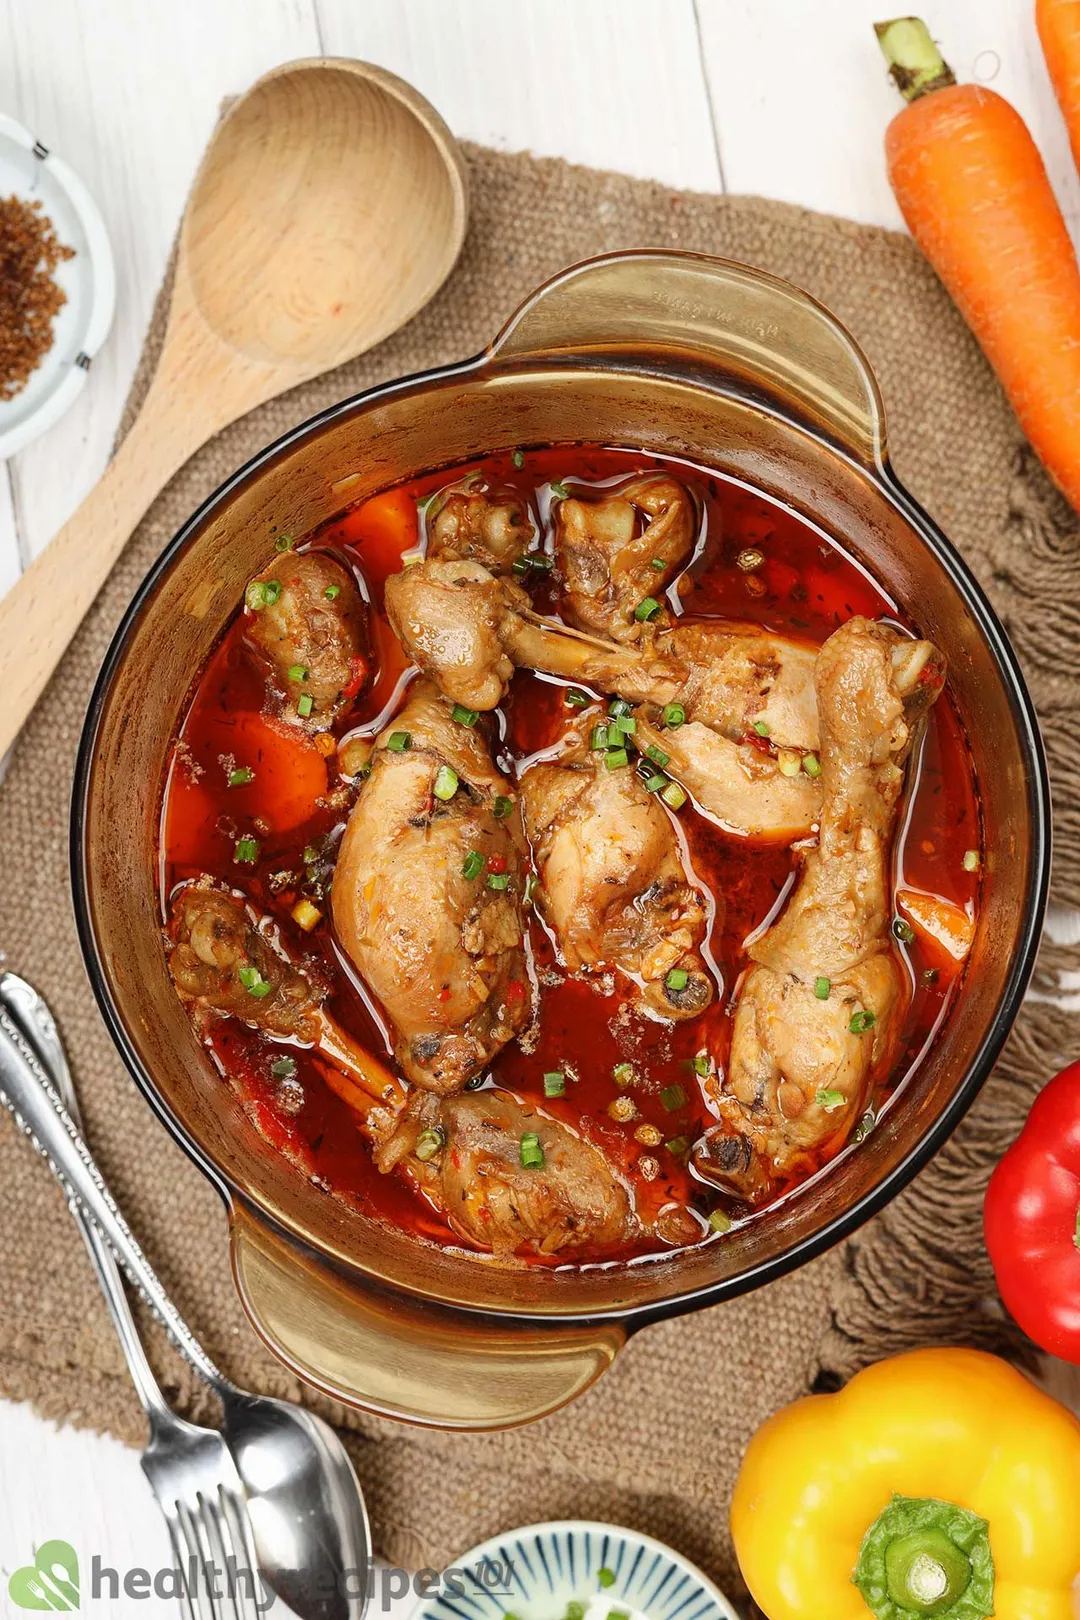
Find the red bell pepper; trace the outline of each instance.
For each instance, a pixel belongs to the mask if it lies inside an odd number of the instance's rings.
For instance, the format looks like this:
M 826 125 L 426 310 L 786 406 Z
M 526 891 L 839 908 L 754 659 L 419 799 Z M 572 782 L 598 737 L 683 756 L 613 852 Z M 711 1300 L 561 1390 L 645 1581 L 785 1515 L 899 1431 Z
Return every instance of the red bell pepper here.
M 1067 1361 L 1080 1364 L 1080 1062 L 1074 1062 L 1049 1082 L 1037 1098 L 1021 1132 L 991 1176 L 984 1204 L 985 1239 L 1003 1301 L 1018 1324 L 1039 1347 Z

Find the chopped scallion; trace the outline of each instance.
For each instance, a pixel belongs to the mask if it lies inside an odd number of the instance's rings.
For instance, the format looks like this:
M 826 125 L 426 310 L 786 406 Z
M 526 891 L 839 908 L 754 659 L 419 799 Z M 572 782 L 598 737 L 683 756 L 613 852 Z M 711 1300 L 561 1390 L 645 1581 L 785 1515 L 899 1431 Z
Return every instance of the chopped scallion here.
M 674 703 L 665 706 L 661 716 L 663 725 L 667 728 L 674 729 L 682 725 L 686 719 L 686 712 L 682 705 Z
M 386 745 L 387 750 L 395 753 L 407 751 L 411 743 L 411 733 L 399 730 L 392 733 L 388 739 Z
M 506 819 L 511 813 L 513 809 L 513 800 L 507 796 L 499 795 L 494 799 L 492 809 L 495 819 L 500 820 Z
M 892 930 L 894 935 L 901 943 L 910 944 L 914 941 L 916 936 L 914 928 L 904 919 L 897 917 L 893 923 Z
M 817 755 L 812 753 L 804 756 L 802 760 L 802 767 L 806 774 L 812 778 L 818 778 L 821 774 L 821 765 Z
M 251 964 L 247 964 L 239 969 L 239 978 L 241 983 L 249 993 L 257 998 L 261 999 L 268 995 L 272 989 L 270 982 L 263 978 L 257 967 Z
M 297 1066 L 293 1058 L 285 1056 L 274 1061 L 271 1066 L 271 1075 L 277 1079 L 291 1079 L 295 1077 L 297 1070 Z
M 979 850 L 970 849 L 964 852 L 962 863 L 963 869 L 968 872 L 973 872 L 978 869 L 980 862 Z
M 485 861 L 483 854 L 475 850 L 469 850 L 462 867 L 462 876 L 471 880 L 479 876 L 484 869 Z
M 636 734 L 637 724 L 636 720 L 633 716 L 621 715 L 614 718 L 609 725 L 609 737 L 612 729 L 623 736 L 632 736 Z
M 629 756 L 625 747 L 618 747 L 607 750 L 604 755 L 605 768 L 609 771 L 627 767 L 629 763 Z
M 634 618 L 640 622 L 646 622 L 655 619 L 662 610 L 661 604 L 655 597 L 647 596 L 637 606 L 634 611 Z
M 549 487 L 551 495 L 557 499 L 563 499 L 569 497 L 570 491 L 566 484 L 559 481 L 551 481 Z
M 656 571 L 660 572 L 664 571 L 666 564 L 665 560 L 660 557 L 652 557 L 650 566 Z
M 333 602 L 341 593 L 341 586 L 338 584 L 330 584 L 324 591 L 324 597 Z
M 598 1579 L 599 1583 L 602 1588 L 609 1588 L 615 1583 L 616 1577 L 614 1573 L 610 1568 L 603 1567 L 598 1570 Z
M 289 667 L 287 674 L 287 678 L 292 682 L 302 682 L 306 680 L 308 676 L 308 667 L 298 664 Z
M 544 1152 L 537 1133 L 526 1133 L 521 1136 L 520 1147 L 520 1162 L 523 1168 L 541 1168 L 545 1162 Z
M 656 792 L 664 788 L 669 783 L 669 779 L 662 773 L 651 774 L 644 778 L 644 786 L 646 790 L 651 793 Z
M 842 1092 L 838 1090 L 825 1088 L 817 1091 L 815 1101 L 826 1113 L 830 1113 L 844 1106 L 847 1100 Z
M 440 1127 L 434 1127 L 423 1130 L 417 1138 L 414 1150 L 415 1157 L 422 1162 L 428 1161 L 441 1151 L 445 1143 L 445 1133 Z
M 253 864 L 257 861 L 259 853 L 259 845 L 256 839 L 246 835 L 236 841 L 234 855 L 236 862 L 243 864 Z
M 589 706 L 592 700 L 589 694 L 578 688 L 569 688 L 564 695 L 564 701 L 567 706 L 574 708 L 583 708 Z
M 672 991 L 679 992 L 685 989 L 689 981 L 689 974 L 687 970 L 680 968 L 673 968 L 668 973 L 665 979 L 665 986 Z
M 305 693 L 299 699 L 297 703 L 297 712 L 300 717 L 307 718 L 311 715 L 314 704 L 313 696 L 309 693 Z
M 730 1217 L 720 1209 L 711 1212 L 707 1222 L 711 1232 L 722 1234 L 730 1231 L 733 1223 Z
M 281 534 L 275 541 L 275 550 L 279 553 L 289 552 L 293 547 L 295 543 L 293 537 L 286 534 Z
M 876 1021 L 876 1014 L 871 1010 L 867 1009 L 858 1011 L 852 1015 L 849 1025 L 849 1031 L 854 1034 L 863 1034 L 872 1028 Z
M 590 749 L 595 750 L 602 750 L 608 748 L 608 729 L 606 725 L 597 725 L 592 728 L 590 739 Z
M 232 788 L 246 785 L 252 781 L 255 773 L 251 767 L 246 766 L 235 768 L 228 773 L 228 786 Z
M 676 1157 L 680 1157 L 689 1151 L 690 1144 L 688 1138 L 680 1135 L 665 1142 L 665 1148 Z
M 712 1065 L 710 1056 L 706 1051 L 701 1051 L 693 1058 L 693 1069 L 697 1075 L 704 1077 L 710 1074 Z
M 625 1086 L 631 1083 L 634 1073 L 632 1064 L 625 1062 L 613 1065 L 613 1078 L 617 1085 Z
M 687 1095 L 682 1085 L 677 1083 L 661 1089 L 660 1098 L 662 1105 L 667 1112 L 676 1112 L 687 1104 Z
M 476 725 L 479 719 L 479 711 L 465 707 L 459 703 L 455 703 L 452 710 L 452 719 L 457 723 L 470 728 Z
M 632 713 L 632 705 L 624 699 L 614 699 L 609 704 L 609 713 L 616 717 L 628 715 Z
M 545 1097 L 559 1097 L 565 1095 L 565 1074 L 561 1071 L 554 1071 L 543 1074 Z
M 666 767 L 670 761 L 670 755 L 662 749 L 655 745 L 649 745 L 645 751 L 646 757 L 650 759 L 656 766 L 662 769 Z
M 676 811 L 682 808 L 687 801 L 687 795 L 680 783 L 671 780 L 661 793 L 661 797 L 668 806 Z
M 459 785 L 458 773 L 445 764 L 440 766 L 437 772 L 433 786 L 434 796 L 441 801 L 448 802 L 453 798 Z
M 817 999 L 823 1000 L 827 1000 L 830 994 L 831 988 L 831 980 L 827 977 L 823 976 L 819 976 L 815 979 L 814 988 L 814 993 Z
M 509 875 L 505 873 L 489 873 L 487 877 L 487 886 L 494 891 L 504 891 L 508 889 L 510 881 Z
M 767 738 L 770 736 L 770 728 L 766 722 L 762 721 L 754 722 L 754 730 L 760 737 Z
M 519 469 L 523 466 L 525 458 L 524 451 L 519 448 L 513 451 L 512 460 L 514 467 Z

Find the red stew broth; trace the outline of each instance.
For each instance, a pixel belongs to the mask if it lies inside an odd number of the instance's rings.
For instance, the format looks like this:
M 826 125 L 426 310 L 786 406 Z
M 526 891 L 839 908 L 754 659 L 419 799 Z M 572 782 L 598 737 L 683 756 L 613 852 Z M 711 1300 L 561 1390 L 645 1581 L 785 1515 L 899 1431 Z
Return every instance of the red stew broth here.
M 726 1202 L 688 1168 L 686 1148 L 715 1120 L 709 1096 L 727 1059 L 732 997 L 747 962 L 744 942 L 782 902 L 797 862 L 790 849 L 726 834 L 688 802 L 675 818 L 693 874 L 717 898 L 707 946 L 723 990 L 700 1018 L 669 1027 L 625 1011 L 615 978 L 565 979 L 552 942 L 535 913 L 528 913 L 532 971 L 541 988 L 540 1039 L 528 1055 L 512 1042 L 492 1063 L 483 1083 L 506 1086 L 579 1130 L 631 1176 L 640 1205 L 689 1202 L 704 1216 Z M 663 469 L 691 485 L 702 500 L 703 522 L 694 560 L 666 595 L 673 612 L 746 619 L 820 643 L 853 613 L 913 625 L 864 570 L 816 527 L 748 487 L 707 471 L 639 452 L 565 445 L 496 457 L 427 474 L 366 500 L 307 539 L 350 560 L 370 602 L 376 677 L 337 728 L 338 736 L 387 723 L 402 700 L 406 661 L 383 613 L 383 583 L 423 541 L 423 509 L 432 494 L 472 472 L 527 499 L 546 531 L 550 481 L 612 484 L 644 469 Z M 346 1028 L 380 1057 L 390 1053 L 389 1028 L 332 941 L 325 895 L 351 799 L 331 758 L 298 729 L 264 717 L 265 680 L 242 645 L 239 612 L 196 685 L 164 791 L 161 851 L 162 907 L 176 884 L 205 872 L 244 892 L 259 911 L 275 918 L 293 954 L 327 979 L 329 1008 Z M 266 1140 L 344 1201 L 437 1243 L 462 1243 L 402 1175 L 377 1173 L 354 1115 L 329 1087 L 319 1057 L 226 1019 L 210 1024 L 206 1043 Z M 973 909 L 981 869 L 965 870 L 964 853 L 981 847 L 977 786 L 961 724 L 947 690 L 932 711 L 894 856 L 896 880 Z M 892 1072 L 877 1083 L 863 1128 L 867 1128 L 926 1049 L 955 990 L 956 970 L 917 938 L 894 946 L 907 963 L 913 992 Z M 504 769 L 555 743 L 572 715 L 561 683 L 523 671 L 515 676 L 491 742 Z M 289 912 L 306 893 L 325 913 L 310 935 L 293 924 Z M 537 572 L 528 582 L 537 608 L 557 612 L 557 589 Z M 618 1097 L 632 1097 L 637 1116 L 620 1124 L 608 1111 Z M 566 1075 L 564 1097 L 546 1098 L 543 1076 L 556 1070 Z M 633 1134 L 644 1123 L 662 1131 L 660 1146 L 642 1146 Z M 253 863 L 236 861 L 237 841 L 254 837 L 259 849 Z M 648 1182 L 636 1168 L 644 1155 L 660 1163 L 660 1175 Z M 229 773 L 246 765 L 255 771 L 251 782 L 229 787 Z M 284 1083 L 271 1069 L 286 1054 L 297 1069 Z M 630 1063 L 635 1074 L 629 1086 L 616 1077 L 616 1066 Z M 840 1139 L 826 1145 L 822 1164 L 845 1146 Z

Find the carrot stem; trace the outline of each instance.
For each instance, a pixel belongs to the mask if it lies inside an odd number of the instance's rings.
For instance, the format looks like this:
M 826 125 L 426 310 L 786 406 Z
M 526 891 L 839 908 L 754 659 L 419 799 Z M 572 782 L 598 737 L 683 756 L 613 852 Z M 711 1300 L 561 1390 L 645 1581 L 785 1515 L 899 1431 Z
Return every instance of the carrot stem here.
M 920 18 L 906 17 L 874 25 L 876 35 L 889 67 L 890 74 L 905 100 L 910 102 L 925 94 L 956 83 L 954 74 L 944 60 L 925 23 Z

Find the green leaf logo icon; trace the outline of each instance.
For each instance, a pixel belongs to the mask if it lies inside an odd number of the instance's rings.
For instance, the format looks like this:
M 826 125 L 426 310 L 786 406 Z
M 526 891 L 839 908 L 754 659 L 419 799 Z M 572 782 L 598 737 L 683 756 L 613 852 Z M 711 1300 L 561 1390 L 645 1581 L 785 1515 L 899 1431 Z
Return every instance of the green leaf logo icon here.
M 8 1579 L 8 1595 L 19 1608 L 30 1610 L 76 1610 L 80 1608 L 78 1558 L 72 1546 L 64 1540 L 55 1539 L 43 1543 L 35 1552 L 35 1562 L 15 1570 Z

